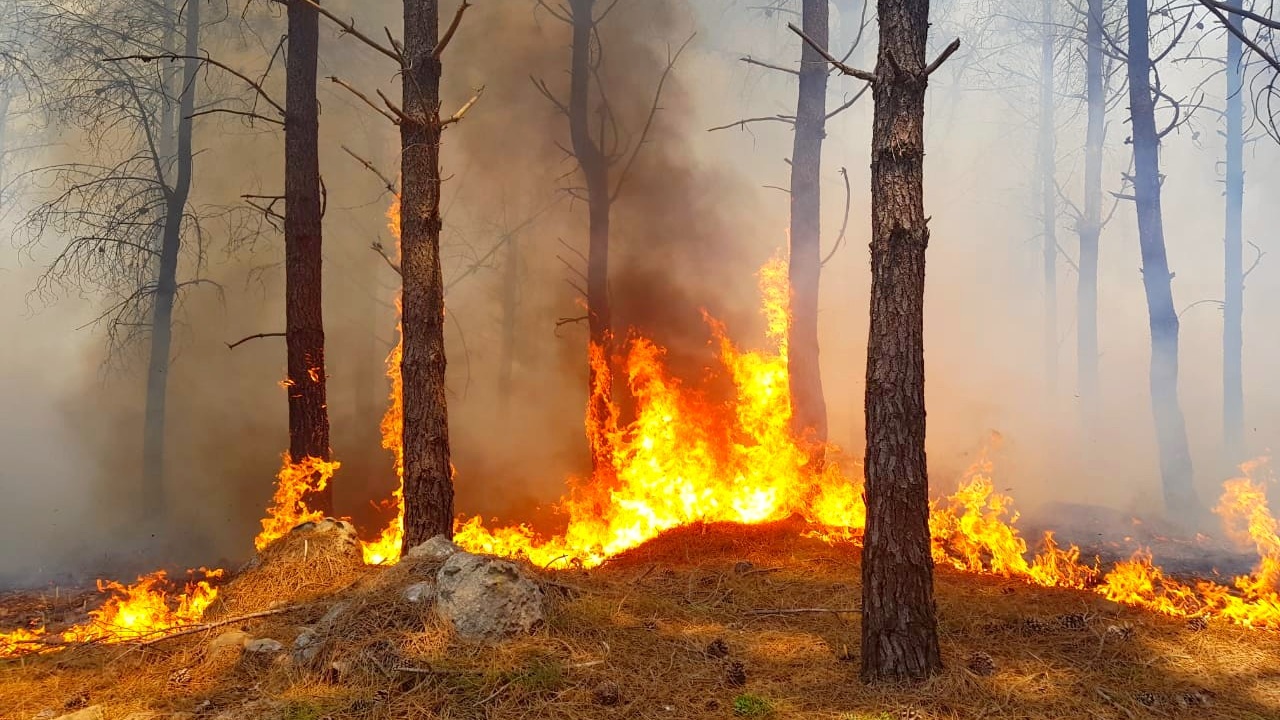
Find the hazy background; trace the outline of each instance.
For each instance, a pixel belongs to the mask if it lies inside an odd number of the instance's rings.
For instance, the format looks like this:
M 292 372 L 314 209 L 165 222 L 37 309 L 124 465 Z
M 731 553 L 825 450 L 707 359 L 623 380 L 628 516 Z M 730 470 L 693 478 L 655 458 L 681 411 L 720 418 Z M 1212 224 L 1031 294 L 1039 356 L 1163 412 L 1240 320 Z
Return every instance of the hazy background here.
M 145 354 L 106 357 L 102 328 L 85 327 L 102 309 L 96 296 L 71 294 L 51 303 L 29 294 L 59 243 L 50 236 L 33 248 L 18 234 L 0 261 L 0 581 L 38 584 L 81 572 L 127 571 L 138 563 L 235 564 L 247 555 L 286 443 L 283 341 L 258 339 L 231 351 L 224 344 L 254 333 L 283 331 L 281 238 L 269 233 L 250 243 L 210 242 L 205 272 L 224 292 L 196 289 L 182 305 L 171 374 L 168 460 L 173 533 L 161 539 L 136 536 L 126 509 L 135 505 Z M 1102 238 L 1099 290 L 1103 439 L 1091 447 L 1080 443 L 1075 399 L 1074 275 L 1065 260 L 1058 267 L 1062 370 L 1056 394 L 1046 394 L 1041 362 L 1042 285 L 1033 190 L 1036 87 L 1013 75 L 993 85 L 988 74 L 1036 57 L 1006 26 L 985 21 L 985 2 L 938 3 L 931 45 L 938 50 L 957 35 L 971 43 L 931 81 L 927 121 L 926 214 L 932 216 L 926 326 L 929 449 L 935 490 L 948 491 L 992 428 L 1008 441 L 996 471 L 1023 508 L 1055 500 L 1096 502 L 1138 513 L 1158 511 L 1159 483 L 1147 385 L 1148 333 L 1133 207 L 1123 202 Z M 446 112 L 484 84 L 484 99 L 445 136 L 446 283 L 465 275 L 448 293 L 450 412 L 459 512 L 529 520 L 559 496 L 565 477 L 588 469 L 582 433 L 586 329 L 556 319 L 581 315 L 564 263 L 585 247 L 586 207 L 564 193 L 579 182 L 558 143 L 567 145 L 567 123 L 529 82 L 530 74 L 567 94 L 568 29 L 524 0 L 476 3 L 445 58 Z M 652 135 L 614 212 L 612 279 L 616 318 L 669 346 L 675 370 L 692 379 L 712 360 L 700 308 L 724 319 L 741 344 L 762 342 L 753 272 L 786 243 L 788 197 L 766 185 L 787 185 L 791 127 L 775 122 L 709 133 L 709 126 L 795 110 L 794 78 L 739 62 L 743 55 L 793 66 L 800 41 L 784 28 L 791 15 L 763 13 L 733 0 L 625 0 L 601 30 L 608 55 L 604 73 L 627 133 L 636 137 L 671 49 L 698 32 L 671 76 Z M 395 341 L 396 276 L 368 245 L 393 246 L 384 217 L 390 199 L 381 182 L 340 149 L 344 144 L 394 178 L 399 144 L 395 128 L 331 82 L 321 80 L 322 169 L 328 192 L 325 281 L 329 393 L 339 510 L 371 533 L 386 517 L 370 504 L 387 496 L 394 482 L 389 455 L 379 447 L 377 425 L 386 403 L 385 357 Z M 821 309 L 822 361 L 832 440 L 860 456 L 868 285 L 870 94 L 829 123 L 824 155 L 824 246 L 834 242 L 844 211 L 843 165 L 851 175 L 852 201 L 847 242 L 824 271 Z M 1223 213 L 1218 116 L 1206 110 L 1163 145 L 1166 236 L 1178 308 L 1221 296 Z M 194 203 L 234 206 L 242 193 L 275 193 L 281 186 L 280 135 L 216 115 L 197 122 Z M 1213 498 L 1221 481 L 1221 311 L 1203 304 L 1183 315 L 1181 391 L 1202 498 Z M 1249 451 L 1261 454 L 1280 432 L 1280 398 L 1268 370 L 1280 361 L 1280 265 L 1268 254 L 1248 280 L 1245 310 L 1245 392 Z M 506 232 L 537 215 L 518 235 L 519 330 L 510 415 L 499 413 L 497 378 L 506 249 L 491 252 Z M 324 24 L 320 73 L 398 97 L 398 78 L 385 60 Z M 1267 210 L 1279 183 L 1276 147 L 1264 136 L 1246 148 L 1245 238 L 1271 251 Z M 283 25 L 268 17 L 252 37 L 216 30 L 205 47 L 237 68 L 260 70 Z M 1063 98 L 1059 112 L 1059 182 L 1079 204 L 1085 122 L 1077 101 Z M 25 128 L 48 148 L 7 156 L 8 172 L 55 162 L 83 147 L 75 132 Z M 1106 190 L 1117 190 L 1128 161 L 1126 101 L 1109 115 Z M 398 25 L 396 3 L 332 3 L 367 29 Z M 1164 76 L 1174 95 L 1216 69 L 1186 62 Z M 858 17 L 840 15 L 832 10 L 833 47 L 844 48 Z M 828 107 L 842 104 L 862 83 L 833 75 Z M 3 222 L 12 229 L 39 188 L 11 201 Z M 1076 244 L 1069 218 L 1061 218 L 1058 241 L 1074 257 Z M 874 24 L 853 62 L 874 62 Z M 1221 34 L 1211 27 L 1200 53 L 1222 55 Z M 1222 79 L 1207 84 L 1208 103 L 1221 105 Z M 1062 78 L 1061 94 L 1079 93 L 1079 78 Z M 280 76 L 268 88 L 283 96 Z

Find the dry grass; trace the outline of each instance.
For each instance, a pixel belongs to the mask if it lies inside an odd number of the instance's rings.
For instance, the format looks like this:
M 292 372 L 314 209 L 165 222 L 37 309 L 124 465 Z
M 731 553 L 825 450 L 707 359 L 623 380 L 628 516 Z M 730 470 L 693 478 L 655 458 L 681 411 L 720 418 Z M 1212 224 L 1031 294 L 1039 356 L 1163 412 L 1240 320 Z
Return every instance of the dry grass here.
M 1040 589 L 1012 581 L 939 570 L 937 584 L 945 673 L 919 686 L 869 688 L 857 681 L 858 619 L 856 614 L 759 615 L 753 609 L 854 607 L 859 594 L 857 549 L 800 538 L 795 525 L 680 529 L 594 571 L 543 572 L 554 600 L 548 626 L 537 634 L 497 648 L 468 647 L 454 642 L 429 612 L 400 598 L 403 585 L 434 573 L 433 565 L 332 572 L 321 590 L 314 578 L 290 578 L 302 569 L 296 558 L 273 580 L 250 577 L 271 567 L 270 563 L 237 579 L 224 611 L 246 612 L 282 603 L 301 609 L 244 623 L 247 633 L 289 643 L 339 601 L 344 603 L 317 658 L 305 667 L 230 650 L 210 651 L 210 639 L 230 627 L 140 648 L 102 647 L 0 664 L 0 719 L 17 719 L 86 702 L 104 704 L 111 720 L 142 710 L 196 713 L 198 718 L 297 720 L 332 718 L 706 718 L 759 717 L 864 720 L 904 717 L 909 708 L 921 718 L 1131 719 L 1171 717 L 1274 720 L 1280 717 L 1280 636 L 1215 623 L 1197 632 L 1179 621 L 1116 606 L 1087 593 Z M 989 655 L 995 670 L 986 676 L 967 668 L 976 652 Z M 729 649 L 723 658 L 707 649 L 718 639 Z M 175 686 L 169 680 L 185 668 L 191 679 Z

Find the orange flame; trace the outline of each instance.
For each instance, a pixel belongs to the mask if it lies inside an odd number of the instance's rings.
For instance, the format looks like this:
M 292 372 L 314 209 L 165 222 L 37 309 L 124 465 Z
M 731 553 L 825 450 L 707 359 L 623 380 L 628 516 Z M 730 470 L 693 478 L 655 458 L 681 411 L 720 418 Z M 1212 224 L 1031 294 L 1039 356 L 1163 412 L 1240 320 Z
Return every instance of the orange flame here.
M 295 464 L 287 451 L 283 456 L 282 468 L 277 475 L 277 485 L 272 504 L 268 509 L 268 516 L 261 521 L 263 529 L 254 540 L 255 547 L 260 551 L 273 541 L 283 536 L 299 524 L 318 521 L 324 518 L 324 512 L 311 510 L 305 503 L 305 496 L 324 489 L 341 464 L 336 461 L 327 461 L 311 457 L 304 458 Z

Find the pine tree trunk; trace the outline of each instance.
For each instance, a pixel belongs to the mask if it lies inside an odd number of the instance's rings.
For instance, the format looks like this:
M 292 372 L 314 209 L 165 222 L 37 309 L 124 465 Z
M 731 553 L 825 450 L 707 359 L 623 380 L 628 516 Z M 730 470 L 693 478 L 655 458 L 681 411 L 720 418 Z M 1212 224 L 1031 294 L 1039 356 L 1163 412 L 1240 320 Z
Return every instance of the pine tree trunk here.
M 408 118 L 401 123 L 402 157 L 402 192 L 401 237 L 403 288 L 403 431 L 405 530 L 403 545 L 405 551 L 437 535 L 452 537 L 454 495 L 447 420 L 444 327 L 445 311 L 440 249 L 441 218 L 440 123 L 440 96 L 441 61 L 433 52 L 439 37 L 439 8 L 437 0 L 404 0 L 404 31 L 403 112 Z
M 1226 206 L 1224 328 L 1223 337 L 1224 449 L 1226 462 L 1233 467 L 1246 460 L 1244 445 L 1244 408 L 1242 366 L 1243 340 L 1243 230 L 1242 226 L 1244 183 L 1243 150 L 1243 133 L 1242 42 L 1236 34 L 1229 32 L 1227 36 L 1227 86 Z M 1242 30 L 1242 18 L 1234 13 L 1228 13 L 1228 21 L 1238 30 Z
M 1179 321 L 1174 304 L 1162 222 L 1161 181 L 1159 170 L 1159 139 L 1154 117 L 1154 97 L 1150 79 L 1152 65 L 1149 44 L 1149 20 L 1146 0 L 1128 0 L 1128 72 L 1135 167 L 1135 191 L 1142 261 L 1142 273 L 1148 304 L 1152 347 L 1150 373 L 1150 384 L 1166 510 L 1175 518 L 1187 521 L 1196 519 L 1198 507 L 1193 485 L 1193 472 L 1184 418 L 1180 407 L 1178 393 Z
M 1040 176 L 1039 181 L 1041 208 L 1042 259 L 1044 286 L 1043 352 L 1044 358 L 1045 387 L 1049 398 L 1056 394 L 1058 370 L 1057 305 L 1057 280 L 1056 191 L 1056 147 L 1054 82 L 1055 72 L 1055 35 L 1053 23 L 1053 0 L 1042 0 L 1041 39 L 1040 106 L 1038 150 Z
M 591 46 L 593 37 L 595 0 L 570 0 L 573 33 L 570 78 L 571 83 L 569 113 L 572 148 L 584 176 L 587 193 L 589 220 L 589 240 L 587 260 L 587 311 L 590 343 L 589 358 L 602 358 L 589 363 L 588 439 L 591 448 L 593 476 L 602 480 L 610 475 L 612 468 L 612 450 L 607 438 L 608 424 L 607 419 L 611 417 L 614 354 L 608 286 L 611 199 L 610 194 L 608 161 L 591 134 L 590 82 L 591 74 Z
M 1079 272 L 1077 294 L 1077 388 L 1080 397 L 1082 425 L 1086 433 L 1093 433 L 1098 415 L 1098 258 L 1102 219 L 1102 172 L 1106 108 L 1103 43 L 1104 0 L 1088 0 L 1086 38 L 1086 78 L 1087 122 L 1085 156 L 1084 213 L 1078 228 L 1079 242 Z
M 286 74 L 285 177 L 285 233 L 286 327 L 290 456 L 295 463 L 308 458 L 330 459 L 330 432 L 326 395 L 325 343 L 322 312 L 322 230 L 318 135 L 318 106 L 316 94 L 319 34 L 318 12 L 304 0 L 291 0 L 288 7 L 288 53 Z M 332 488 L 328 486 L 306 498 L 310 508 L 329 514 L 333 513 Z
M 927 677 L 941 669 L 933 591 L 933 570 L 928 522 L 928 484 L 925 447 L 923 313 L 926 250 L 929 236 L 923 205 L 924 117 L 927 77 L 924 72 L 929 0 L 879 0 L 880 43 L 873 91 L 875 102 L 872 142 L 872 273 L 871 312 L 866 375 L 866 455 L 865 459 L 867 519 L 862 564 L 862 678 L 869 681 Z
M 826 95 L 829 69 L 824 59 L 807 43 L 803 43 L 791 173 L 791 209 L 789 275 L 791 290 L 791 320 L 788 342 L 788 364 L 794 428 L 797 436 L 811 441 L 811 461 L 816 468 L 821 466 L 828 433 L 827 414 L 820 372 L 818 318 L 821 260 L 821 162 L 826 120 Z M 803 29 L 806 35 L 825 48 L 829 40 L 827 0 L 803 0 Z
M 191 186 L 193 161 L 192 142 L 196 79 L 200 64 L 198 58 L 184 61 L 182 90 L 177 127 L 176 169 L 173 183 L 165 183 L 166 207 L 156 279 L 144 422 L 143 462 L 144 518 L 155 519 L 161 515 L 165 507 L 164 454 L 167 378 L 170 362 L 173 310 L 177 293 L 177 271 L 182 238 L 182 223 Z M 200 17 L 198 1 L 186 4 L 184 54 L 189 58 L 196 58 L 199 50 Z

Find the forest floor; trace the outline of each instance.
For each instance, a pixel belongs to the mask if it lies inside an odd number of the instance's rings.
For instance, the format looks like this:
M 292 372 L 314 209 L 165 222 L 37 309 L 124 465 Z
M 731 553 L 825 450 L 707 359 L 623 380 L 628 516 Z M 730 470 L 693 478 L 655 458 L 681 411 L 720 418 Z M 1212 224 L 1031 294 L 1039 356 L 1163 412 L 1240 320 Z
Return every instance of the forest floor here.
M 753 527 L 707 526 L 676 530 L 594 570 L 537 571 L 552 600 L 547 625 L 534 634 L 491 649 L 454 641 L 430 611 L 403 599 L 404 567 L 294 570 L 268 582 L 244 582 L 217 611 L 229 616 L 271 609 L 275 614 L 151 644 L 70 648 L 38 656 L 0 661 L 0 719 L 55 718 L 77 708 L 100 708 L 104 720 L 183 717 L 193 720 L 320 720 L 324 718 L 820 718 L 834 720 L 981 718 L 1069 719 L 1206 718 L 1273 720 L 1280 718 L 1280 636 L 1212 621 L 1205 627 L 1113 604 L 1089 592 L 1038 588 L 1016 581 L 938 569 L 936 579 L 944 673 L 920 685 L 869 687 L 858 681 L 859 549 L 806 538 L 794 523 Z M 325 645 L 322 665 L 302 667 L 287 658 L 296 635 L 340 601 L 356 607 L 352 620 Z M 218 647 L 218 638 L 236 631 L 280 641 L 287 651 L 273 655 Z M 84 600 L 27 596 L 0 597 L 0 606 L 76 604 Z M 777 612 L 821 609 L 849 612 Z

